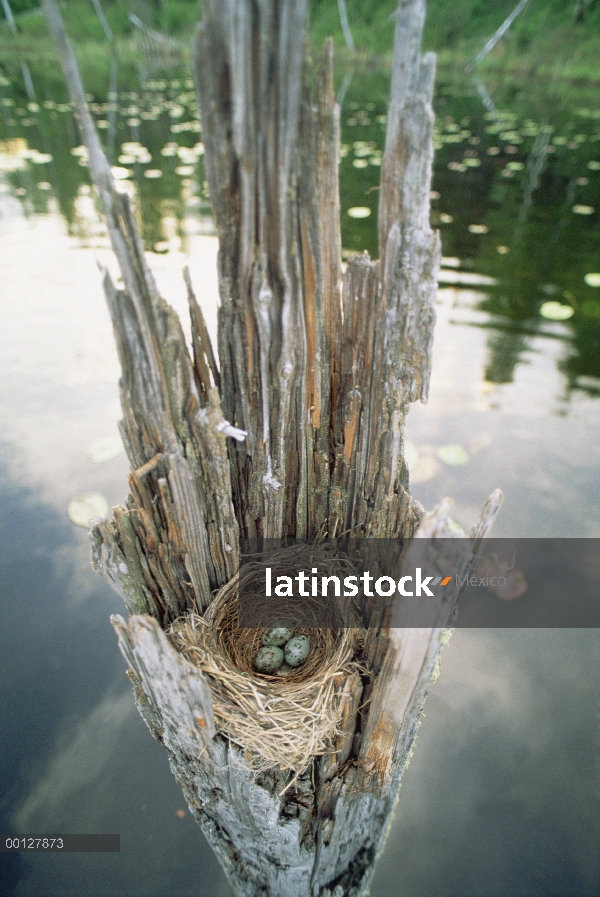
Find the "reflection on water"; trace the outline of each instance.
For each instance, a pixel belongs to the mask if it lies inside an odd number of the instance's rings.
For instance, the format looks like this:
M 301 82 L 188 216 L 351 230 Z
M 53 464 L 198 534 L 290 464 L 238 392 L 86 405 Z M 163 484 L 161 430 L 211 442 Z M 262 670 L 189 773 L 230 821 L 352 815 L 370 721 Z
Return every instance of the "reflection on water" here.
M 146 248 L 164 252 L 180 246 L 188 233 L 214 233 L 201 161 L 203 150 L 193 85 L 189 76 L 162 81 L 151 80 L 138 85 L 138 89 L 119 90 L 97 97 L 89 94 L 91 110 L 122 188 L 135 194 Z M 41 102 L 23 102 L 10 82 L 3 86 L 0 163 L 12 193 L 20 198 L 26 212 L 44 212 L 54 196 L 73 234 L 89 245 L 107 245 L 105 229 L 91 193 L 87 165 L 87 152 L 78 139 L 69 103 L 48 97 Z M 139 76 L 129 70 L 121 73 L 121 83 L 139 83 Z M 47 85 L 42 81 L 38 88 L 40 94 L 55 93 L 55 85 Z M 106 89 L 117 80 L 114 67 L 106 81 Z
M 528 98 L 514 85 L 503 85 L 494 104 L 482 102 L 481 84 L 470 80 L 447 83 L 440 76 L 436 100 L 435 158 L 432 222 L 442 229 L 445 255 L 458 259 L 459 269 L 493 278 L 477 305 L 487 316 L 478 324 L 489 331 L 484 377 L 492 383 L 511 382 L 533 335 L 545 327 L 539 309 L 549 296 L 574 311 L 568 325 L 559 335 L 564 347 L 558 363 L 567 387 L 600 396 L 600 291 L 584 279 L 597 271 L 600 227 L 600 109 L 587 106 L 571 86 L 563 98 L 541 94 Z M 193 84 L 188 76 L 141 81 L 132 69 L 121 72 L 107 61 L 103 93 L 90 94 L 91 108 L 122 188 L 135 195 L 146 249 L 162 252 L 184 248 L 191 234 L 214 233 L 202 159 L 203 149 Z M 0 167 L 4 172 L 4 188 L 20 199 L 26 214 L 47 212 L 56 200 L 72 234 L 88 246 L 107 246 L 106 230 L 90 189 L 85 149 L 78 142 L 69 103 L 62 102 L 57 85 L 41 72 L 35 77 L 40 101 L 29 101 L 22 86 L 6 77 L 1 78 Z M 346 95 L 342 121 L 341 174 L 344 256 L 367 248 L 375 258 L 377 197 L 386 117 L 387 72 L 353 77 Z
M 530 335 L 545 329 L 539 310 L 549 295 L 574 310 L 568 326 L 558 334 L 564 345 L 559 364 L 569 390 L 578 389 L 600 397 L 600 292 L 585 281 L 585 276 L 599 267 L 598 242 L 600 235 L 600 108 L 588 108 L 569 90 L 563 108 L 554 97 L 536 95 L 527 100 L 521 87 L 510 108 L 487 110 L 472 81 L 444 84 L 443 74 L 437 82 L 435 141 L 436 153 L 432 200 L 432 224 L 441 228 L 445 256 L 456 259 L 460 270 L 492 277 L 476 307 L 488 313 L 478 325 L 490 331 L 484 379 L 496 383 L 510 382 L 530 343 Z M 342 194 L 344 208 L 371 203 L 374 216 L 358 224 L 345 215 L 343 236 L 346 255 L 365 246 L 376 256 L 375 214 L 383 131 L 385 127 L 385 102 L 367 104 L 363 98 L 352 100 L 352 90 L 368 93 L 363 85 L 350 86 L 348 110 L 343 119 Z M 385 76 L 370 76 L 368 90 L 384 93 Z M 442 271 L 443 282 L 457 282 Z
M 597 893 L 600 876 L 600 863 L 596 847 L 599 835 L 597 750 L 586 747 L 599 741 L 597 724 L 583 706 L 588 699 L 597 702 L 597 687 L 581 687 L 582 666 L 599 671 L 600 642 L 597 631 L 455 631 L 442 662 L 442 674 L 429 696 L 415 754 L 401 790 L 396 819 L 373 884 L 372 897 L 436 897 L 519 894 L 534 897 L 551 894 L 579 897 Z M 458 719 L 462 719 L 467 730 L 459 732 Z
M 111 612 L 122 612 L 122 604 L 101 579 L 90 572 L 87 536 L 30 491 L 11 482 L 5 466 L 11 450 L 3 445 L 0 451 L 0 581 L 2 592 L 2 625 L 0 629 L 0 714 L 1 718 L 0 825 L 1 832 L 120 832 L 121 854 L 70 854 L 57 858 L 2 855 L 0 862 L 0 893 L 22 897 L 132 895 L 229 897 L 230 893 L 220 869 L 189 813 L 180 814 L 186 804 L 168 766 L 166 753 L 151 739 L 135 708 L 108 617 Z
M 0 309 L 0 414 L 3 442 L 0 508 L 2 762 L 0 766 L 0 827 L 5 830 L 120 831 L 123 848 L 118 858 L 70 855 L 51 865 L 37 857 L 10 857 L 1 880 L 15 895 L 228 895 L 228 885 L 185 807 L 162 750 L 151 740 L 133 706 L 107 616 L 120 604 L 89 568 L 87 537 L 66 518 L 71 498 L 98 491 L 113 505 L 126 495 L 127 463 L 118 446 L 118 365 L 96 264 L 114 265 L 59 72 L 31 64 L 36 100 L 28 98 L 18 70 L 0 64 L 0 236 L 3 252 Z M 438 91 L 432 221 L 442 230 L 443 255 L 430 404 L 412 408 L 406 428 L 415 495 L 430 508 L 444 495 L 456 496 L 455 517 L 463 526 L 472 523 L 487 493 L 500 484 L 507 497 L 495 534 L 511 536 L 600 536 L 598 467 L 600 436 L 600 288 L 600 260 L 600 110 L 570 88 L 553 96 L 527 94 L 509 83 L 478 85 L 442 74 Z M 597 721 L 598 638 L 593 632 L 472 632 L 456 632 L 443 658 L 444 674 L 433 690 L 392 830 L 371 891 L 375 897 L 400 893 L 417 897 L 517 893 L 539 897 L 552 892 L 581 897 L 598 893 L 597 822 L 599 732 Z M 183 264 L 187 261 L 214 335 L 216 312 L 216 244 L 204 178 L 202 141 L 191 80 L 185 71 L 145 82 L 136 70 L 107 63 L 86 76 L 94 115 L 122 185 L 135 197 L 146 249 L 164 295 L 184 313 Z M 366 248 L 376 257 L 376 217 L 388 74 L 353 74 L 342 113 L 341 191 L 344 257 Z M 545 318 L 541 308 L 552 301 L 560 314 Z

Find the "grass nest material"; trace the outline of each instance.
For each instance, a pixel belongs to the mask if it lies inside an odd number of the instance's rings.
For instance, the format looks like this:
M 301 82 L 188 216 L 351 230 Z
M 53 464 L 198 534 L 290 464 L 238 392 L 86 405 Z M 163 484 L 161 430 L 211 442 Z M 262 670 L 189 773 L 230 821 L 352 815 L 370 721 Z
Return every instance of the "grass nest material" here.
M 313 757 L 331 751 L 349 694 L 345 686 L 350 676 L 363 670 L 356 659 L 363 631 L 356 625 L 348 626 L 350 609 L 344 608 L 345 627 L 322 626 L 325 599 L 309 597 L 295 600 L 294 607 L 295 635 L 306 634 L 311 642 L 311 652 L 306 662 L 284 678 L 274 674 L 261 674 L 254 669 L 253 663 L 266 627 L 247 628 L 239 626 L 239 574 L 218 591 L 204 615 L 191 614 L 174 621 L 168 633 L 171 641 L 182 654 L 202 671 L 211 687 L 216 728 L 249 753 L 257 772 L 278 766 L 301 772 Z M 321 558 L 318 572 L 329 573 L 348 567 L 342 560 Z M 289 618 L 289 601 L 279 608 L 276 600 L 269 599 L 272 618 Z M 264 567 L 256 565 L 257 599 L 264 599 Z M 285 567 L 287 559 L 284 549 L 280 554 L 280 563 Z M 313 551 L 307 563 L 317 563 Z M 268 560 L 276 569 L 278 560 Z

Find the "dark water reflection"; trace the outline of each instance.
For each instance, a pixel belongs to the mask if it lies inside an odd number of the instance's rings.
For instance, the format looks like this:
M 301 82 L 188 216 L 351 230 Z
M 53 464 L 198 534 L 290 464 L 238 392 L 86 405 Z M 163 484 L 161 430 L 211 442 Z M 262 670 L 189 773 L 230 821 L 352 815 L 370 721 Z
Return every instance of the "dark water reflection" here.
M 1 524 L 0 579 L 2 590 L 2 626 L 0 630 L 0 709 L 2 724 L 0 779 L 0 828 L 2 832 L 121 832 L 121 854 L 67 854 L 60 857 L 4 855 L 0 857 L 0 893 L 23 895 L 204 895 L 210 897 L 230 894 L 217 863 L 188 812 L 168 765 L 166 754 L 150 737 L 136 710 L 107 615 L 123 611 L 120 602 L 90 569 L 86 534 L 40 501 L 28 490 L 14 485 L 3 464 L 0 491 Z
M 566 84 L 528 85 L 501 82 L 488 88 L 470 78 L 461 80 L 440 73 L 436 99 L 436 149 L 432 221 L 443 230 L 444 254 L 460 272 L 475 272 L 492 278 L 477 306 L 487 314 L 482 326 L 489 331 L 485 378 L 491 382 L 511 382 L 533 334 L 548 329 L 540 310 L 547 301 L 559 302 L 568 318 L 559 336 L 564 345 L 559 363 L 568 390 L 577 389 L 600 396 L 600 289 L 585 282 L 586 275 L 597 274 L 600 227 L 600 110 L 592 99 Z M 140 79 L 139 72 L 127 66 L 110 70 L 106 59 L 104 71 L 95 70 L 90 80 L 101 88 L 90 94 L 92 110 L 109 153 L 127 189 L 136 194 L 146 248 L 164 252 L 184 244 L 189 233 L 211 233 L 210 209 L 202 163 L 203 150 L 192 81 L 185 71 L 177 77 Z M 44 212 L 55 197 L 72 233 L 92 245 L 106 237 L 90 198 L 88 173 L 59 76 L 44 69 L 34 73 L 38 101 L 31 102 L 9 66 L 0 77 L 0 140 L 6 187 L 19 198 L 28 214 Z M 341 189 L 344 255 L 365 249 L 377 257 L 375 220 L 388 88 L 388 72 L 355 73 L 345 97 L 342 121 Z M 353 218 L 357 208 L 367 217 Z
M 485 377 L 491 382 L 511 382 L 532 335 L 547 328 L 540 311 L 547 301 L 560 302 L 568 321 L 561 335 L 565 347 L 559 362 L 569 390 L 576 388 L 600 396 L 600 290 L 584 279 L 597 272 L 600 231 L 600 109 L 569 85 L 532 86 L 503 83 L 492 85 L 493 96 L 472 78 L 460 80 L 442 72 L 438 78 L 435 137 L 436 146 L 432 222 L 443 230 L 444 253 L 461 272 L 474 272 L 493 278 L 477 306 L 487 314 L 483 326 L 490 331 Z M 136 194 L 146 248 L 164 252 L 184 244 L 189 233 L 213 232 L 202 160 L 203 150 L 192 81 L 185 72 L 178 77 L 141 79 L 130 66 L 104 73 L 93 72 L 103 89 L 90 94 L 91 107 L 109 153 L 126 190 Z M 59 77 L 42 69 L 34 75 L 39 101 L 31 102 L 9 69 L 2 79 L 0 138 L 6 184 L 30 214 L 43 212 L 55 197 L 72 233 L 93 244 L 104 237 L 102 222 L 93 212 L 85 159 Z M 388 72 L 355 73 L 345 97 L 342 121 L 341 189 L 344 255 L 365 249 L 377 257 L 375 220 L 388 88 Z
M 0 858 L 0 893 L 31 897 L 62 895 L 229 895 L 223 875 L 188 813 L 162 749 L 153 742 L 135 710 L 108 616 L 122 607 L 89 567 L 87 536 L 66 519 L 67 501 L 82 490 L 100 490 L 112 505 L 125 498 L 127 466 L 123 456 L 94 465 L 84 453 L 88 442 L 115 432 L 118 409 L 114 348 L 96 274 L 95 255 L 105 260 L 107 241 L 58 71 L 31 64 L 37 100 L 32 107 L 11 65 L 0 63 L 0 236 L 4 247 L 0 307 L 0 414 L 3 443 L 0 481 L 1 701 L 0 830 L 121 832 L 122 854 Z M 524 87 L 499 79 L 484 88 L 441 72 L 438 87 L 433 219 L 442 232 L 443 258 L 430 403 L 412 409 L 407 428 L 414 493 L 429 508 L 445 495 L 456 496 L 455 519 L 468 527 L 490 490 L 501 485 L 507 496 L 496 535 L 599 536 L 600 354 L 600 290 L 584 279 L 600 270 L 600 111 L 596 101 L 563 84 Z M 456 632 L 443 655 L 443 675 L 433 689 L 396 815 L 373 885 L 373 897 L 401 894 L 417 897 L 596 895 L 600 888 L 597 848 L 600 787 L 599 645 L 597 632 Z M 215 248 L 192 85 L 186 71 L 144 80 L 136 69 L 120 66 L 115 96 L 109 96 L 109 61 L 85 73 L 94 114 L 126 189 L 135 194 L 153 267 L 175 266 L 189 253 L 214 318 L 214 290 L 202 253 Z M 376 257 L 375 225 L 388 74 L 355 72 L 343 106 L 341 184 L 344 256 L 366 248 Z M 539 314 L 548 302 L 558 303 L 561 321 Z
M 3 593 L 0 659 L 2 731 L 0 827 L 4 831 L 106 831 L 122 833 L 120 855 L 2 856 L 2 893 L 29 897 L 73 895 L 152 895 L 226 897 L 231 893 L 217 863 L 187 811 L 167 764 L 166 753 L 154 743 L 138 716 L 107 619 L 109 611 L 120 610 L 117 599 L 88 569 L 86 537 L 27 491 L 3 480 L 0 573 Z M 598 715 L 599 640 L 597 631 L 456 631 L 444 653 L 443 674 L 429 698 L 414 757 L 405 777 L 397 812 L 371 891 L 375 897 L 438 895 L 596 895 L 600 876 L 597 846 L 599 834 Z
M 560 302 L 569 323 L 558 336 L 565 343 L 559 365 L 567 380 L 567 390 L 575 388 L 600 396 L 600 291 L 584 279 L 599 267 L 598 252 L 600 236 L 600 109 L 595 98 L 579 95 L 571 85 L 519 85 L 503 82 L 493 85 L 497 100 L 486 108 L 476 82 L 441 71 L 437 81 L 435 138 L 436 150 L 432 200 L 432 223 L 441 229 L 444 255 L 452 264 L 451 272 L 474 272 L 494 280 L 478 284 L 486 291 L 475 307 L 487 314 L 479 325 L 489 331 L 485 379 L 497 383 L 511 382 L 533 335 L 548 330 L 547 321 L 540 313 L 545 302 Z M 385 103 L 366 102 L 367 96 L 385 96 L 385 75 L 356 76 L 347 94 L 349 111 L 343 118 L 342 198 L 345 210 L 357 205 L 370 207 L 375 216 L 382 138 L 385 127 Z M 358 223 L 344 216 L 343 239 L 347 252 L 367 246 L 376 257 L 376 236 L 371 216 Z M 460 276 L 442 271 L 441 282 L 461 282 Z

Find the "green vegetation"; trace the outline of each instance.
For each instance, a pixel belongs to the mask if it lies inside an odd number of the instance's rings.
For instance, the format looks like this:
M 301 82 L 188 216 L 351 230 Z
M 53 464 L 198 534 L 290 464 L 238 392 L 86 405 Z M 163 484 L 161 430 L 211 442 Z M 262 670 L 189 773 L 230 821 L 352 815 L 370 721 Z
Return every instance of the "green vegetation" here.
M 600 80 L 600 55 L 597 50 L 600 30 L 600 0 L 590 0 L 578 22 L 575 16 L 575 9 L 583 6 L 580 0 L 530 0 L 507 34 L 477 68 L 484 72 L 501 69 L 525 76 L 556 76 L 593 81 Z M 516 0 L 455 0 L 428 0 L 425 46 L 438 52 L 440 67 L 462 67 L 471 61 L 516 5 Z M 128 16 L 133 11 L 150 27 L 178 39 L 187 41 L 199 16 L 201 3 L 196 0 L 102 0 L 103 8 L 122 52 L 131 51 L 136 30 Z M 363 61 L 386 61 L 391 53 L 397 0 L 346 0 L 349 21 L 356 47 L 356 58 Z M 21 34 L 15 39 L 0 15 L 0 56 L 19 54 L 28 59 L 48 53 L 49 49 L 44 19 L 37 0 L 10 0 Z M 82 53 L 92 52 L 93 45 L 106 46 L 106 39 L 91 0 L 70 0 L 63 4 L 67 29 Z M 311 0 L 311 41 L 317 49 L 329 34 L 334 38 L 338 58 L 347 59 L 349 55 L 341 29 L 337 0 Z
M 582 79 L 600 80 L 600 55 L 598 51 L 598 35 L 600 31 L 600 4 L 597 0 L 589 4 L 581 20 L 575 21 L 576 0 L 530 0 L 509 31 L 478 67 L 483 71 L 500 68 L 529 76 L 555 74 Z M 462 67 L 473 59 L 516 6 L 517 0 L 455 0 L 428 0 L 424 43 L 426 48 L 438 52 L 440 66 Z M 395 0 L 346 0 L 349 20 L 358 54 L 386 58 L 391 52 L 394 28 Z M 312 0 L 312 34 L 315 42 L 320 42 L 329 34 L 333 35 L 338 52 L 347 53 L 340 24 L 336 0 Z
M 136 29 L 129 17 L 132 12 L 148 27 L 178 39 L 188 41 L 200 16 L 201 5 L 195 0 L 156 0 L 152 3 L 141 0 L 101 0 L 102 9 L 115 36 L 120 53 L 131 53 L 135 48 Z M 45 20 L 38 0 L 9 0 L 19 31 L 17 38 L 13 35 L 5 21 L 0 7 L 0 56 L 18 54 L 29 61 L 40 54 L 45 55 L 53 52 L 47 32 Z M 62 3 L 62 11 L 68 33 L 75 44 L 81 56 L 94 52 L 94 46 L 103 51 L 107 44 L 106 36 L 91 0 L 69 0 Z
M 475 0 L 463 0 L 457 7 L 476 11 L 463 21 L 462 33 L 438 0 L 429 0 L 428 45 L 442 50 L 435 99 L 435 163 L 432 223 L 442 231 L 444 255 L 460 261 L 461 271 L 482 273 L 496 282 L 480 285 L 475 326 L 489 327 L 487 380 L 508 383 L 539 333 L 566 343 L 559 365 L 568 387 L 598 394 L 600 379 L 600 290 L 588 279 L 597 275 L 600 232 L 600 111 L 597 98 L 600 67 L 581 63 L 600 5 L 591 5 L 583 25 L 571 24 L 572 0 L 553 29 L 541 27 L 555 0 L 532 0 L 504 44 L 471 75 L 463 70 L 513 7 L 513 1 L 486 5 Z M 175 68 L 156 65 L 161 38 L 144 51 L 128 18 L 129 9 L 184 46 L 198 14 L 197 2 L 143 3 L 102 0 L 117 41 L 117 55 L 112 54 L 90 0 L 69 0 L 65 7 L 94 116 L 109 156 L 136 195 L 146 249 L 164 252 L 211 226 L 195 95 L 185 52 L 174 53 Z M 0 23 L 0 162 L 6 184 L 28 214 L 46 212 L 55 199 L 73 235 L 95 242 L 97 221 L 89 212 L 90 185 L 62 75 L 42 17 L 35 9 L 18 16 L 19 39 L 6 38 L 7 28 Z M 340 180 L 343 258 L 366 249 L 376 258 L 378 193 L 389 92 L 389 73 L 384 65 L 368 64 L 389 59 L 393 35 L 393 0 L 365 0 L 360 11 L 355 0 L 346 0 L 359 61 L 348 67 L 336 0 L 313 0 L 313 47 L 319 48 L 326 33 L 333 33 L 339 60 L 336 89 L 348 71 L 353 72 L 342 107 Z M 540 46 L 563 28 L 580 36 L 578 44 L 565 40 L 561 52 L 570 54 L 570 68 L 561 65 L 559 55 L 537 62 Z M 566 308 L 570 315 L 558 330 L 539 311 L 549 301 Z M 26 93 L 20 62 L 26 57 L 35 91 L 35 101 Z M 531 28 L 534 36 L 525 52 L 517 53 L 519 37 Z M 578 67 L 586 75 L 567 79 Z
M 121 38 L 129 36 L 135 29 L 129 18 L 130 13 L 134 13 L 148 26 L 175 36 L 182 36 L 190 33 L 198 19 L 201 5 L 197 0 L 101 0 L 101 6 L 112 29 L 116 36 Z M 105 35 L 91 0 L 68 0 L 62 3 L 62 12 L 72 38 L 87 41 L 94 40 L 105 41 Z M 39 0 L 8 0 L 20 30 L 27 36 L 35 36 L 46 32 Z M 0 8 L 0 22 L 4 16 Z

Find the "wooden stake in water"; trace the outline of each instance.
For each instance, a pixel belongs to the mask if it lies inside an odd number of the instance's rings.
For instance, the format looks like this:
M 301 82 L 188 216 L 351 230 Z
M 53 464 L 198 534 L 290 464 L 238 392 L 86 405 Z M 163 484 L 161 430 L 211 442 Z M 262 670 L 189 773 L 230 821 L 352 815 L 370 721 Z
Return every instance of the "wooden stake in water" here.
M 395 604 L 369 616 L 360 661 L 366 674 L 328 679 L 343 700 L 343 712 L 328 752 L 312 756 L 307 766 L 293 771 L 283 762 L 257 777 L 251 751 L 220 733 L 209 680 L 174 648 L 164 631 L 175 618 L 210 607 L 216 588 L 236 581 L 239 537 L 315 539 L 338 534 L 395 539 L 420 535 L 412 544 L 424 566 L 437 563 L 432 537 L 451 535 L 448 500 L 427 516 L 411 496 L 404 454 L 404 422 L 410 403 L 428 398 L 439 242 L 429 223 L 433 115 L 431 107 L 435 58 L 420 55 L 425 0 L 403 0 L 397 15 L 390 104 L 379 194 L 379 261 L 364 255 L 352 257 L 342 275 L 338 181 L 339 109 L 334 98 L 332 46 L 328 41 L 314 80 L 305 55 L 307 0 L 207 0 L 196 40 L 194 70 L 201 111 L 206 169 L 220 246 L 218 365 L 189 279 L 193 353 L 191 357 L 177 316 L 158 294 L 127 197 L 117 192 L 96 134 L 56 0 L 43 1 L 90 158 L 90 171 L 103 200 L 125 287 L 117 288 L 105 271 L 104 282 L 121 362 L 122 437 L 132 466 L 128 502 L 92 529 L 92 562 L 124 599 L 131 619 L 113 618 L 140 712 L 153 734 L 169 751 L 171 765 L 194 815 L 219 858 L 237 896 L 338 897 L 365 893 L 382 847 L 441 644 L 439 635 L 451 618 L 458 595 L 455 589 L 432 629 L 390 628 L 390 620 L 402 616 Z M 453 570 L 465 571 L 500 507 L 501 494 L 493 493 L 472 533 L 472 542 L 457 539 Z M 257 698 L 264 707 L 274 698 L 267 686 Z M 308 726 L 305 708 L 298 711 L 297 726 Z M 229 712 L 245 713 L 242 701 Z

